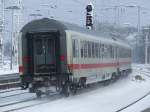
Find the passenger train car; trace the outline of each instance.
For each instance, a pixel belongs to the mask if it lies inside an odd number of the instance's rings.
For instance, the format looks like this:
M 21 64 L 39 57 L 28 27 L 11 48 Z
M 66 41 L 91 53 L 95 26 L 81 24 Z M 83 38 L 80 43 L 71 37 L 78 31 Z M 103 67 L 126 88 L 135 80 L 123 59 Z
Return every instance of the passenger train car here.
M 61 91 L 61 92 L 68 96 L 70 92 L 75 92 L 79 87 L 83 87 L 89 84 L 97 82 L 108 81 L 111 79 L 115 79 L 123 74 L 126 75 L 131 71 L 131 48 L 128 43 L 120 39 L 113 37 L 106 37 L 102 36 L 99 32 L 94 31 L 85 29 L 75 25 L 59 21 L 46 18 L 35 20 L 30 22 L 23 27 L 20 33 L 19 42 L 19 70 L 21 78 L 22 86 L 23 89 L 29 88 L 30 92 L 36 93 L 38 97 L 45 93 L 49 93 L 50 89 L 55 87 L 57 91 Z

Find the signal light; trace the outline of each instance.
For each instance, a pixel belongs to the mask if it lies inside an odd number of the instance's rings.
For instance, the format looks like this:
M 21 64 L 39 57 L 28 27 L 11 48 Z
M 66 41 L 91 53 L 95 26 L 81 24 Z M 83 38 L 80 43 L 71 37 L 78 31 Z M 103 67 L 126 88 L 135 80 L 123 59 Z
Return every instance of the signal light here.
M 64 61 L 65 60 L 65 56 L 64 55 L 60 55 L 60 61 Z

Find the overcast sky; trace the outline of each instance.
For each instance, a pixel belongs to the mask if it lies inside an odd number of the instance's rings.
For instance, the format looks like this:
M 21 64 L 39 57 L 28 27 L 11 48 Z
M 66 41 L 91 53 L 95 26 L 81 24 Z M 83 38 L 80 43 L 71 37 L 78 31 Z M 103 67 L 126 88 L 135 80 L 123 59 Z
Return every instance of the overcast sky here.
M 24 8 L 23 13 L 23 18 L 24 24 L 36 18 L 28 15 L 30 15 L 34 13 L 38 13 L 42 15 L 41 17 L 36 17 L 39 18 L 48 17 L 77 24 L 81 26 L 84 26 L 85 24 L 85 10 L 86 4 L 87 4 L 91 1 L 94 5 L 94 14 L 96 15 L 95 17 L 98 21 L 103 22 L 108 22 L 113 23 L 117 21 L 120 25 L 128 24 L 136 27 L 137 26 L 138 14 L 137 7 L 132 8 L 128 8 L 122 7 L 118 8 L 118 11 L 120 12 L 114 12 L 116 11 L 112 9 L 110 10 L 105 10 L 103 9 L 122 5 L 131 6 L 135 5 L 141 7 L 141 11 L 140 15 L 141 19 L 141 26 L 145 25 L 150 24 L 150 0 L 27 0 L 22 0 Z M 6 7 L 13 5 L 17 3 L 17 0 L 6 0 Z M 11 16 L 10 11 L 7 11 L 6 14 L 6 18 L 11 18 Z M 9 22 L 6 24 L 11 24 L 9 19 L 7 20 L 8 19 L 5 20 Z M 47 5 L 47 6 L 45 5 L 46 3 Z M 116 14 L 117 16 L 114 15 Z

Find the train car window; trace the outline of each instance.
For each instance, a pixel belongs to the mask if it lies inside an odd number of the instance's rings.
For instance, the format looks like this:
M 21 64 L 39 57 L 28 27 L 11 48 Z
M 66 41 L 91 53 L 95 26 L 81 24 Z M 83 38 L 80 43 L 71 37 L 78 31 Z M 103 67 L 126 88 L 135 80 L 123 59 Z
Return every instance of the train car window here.
M 94 44 L 92 41 L 92 56 L 94 59 L 95 55 Z
M 84 57 L 86 58 L 88 55 L 88 46 L 86 45 L 88 45 L 86 41 L 84 41 Z
M 110 45 L 107 45 L 107 58 L 111 58 L 111 52 Z
M 116 57 L 114 56 L 115 50 L 114 52 L 114 47 L 112 45 L 112 58 Z
M 43 52 L 42 40 L 41 39 L 37 39 L 36 42 L 36 53 L 37 55 L 41 55 Z
M 72 40 L 73 53 L 73 57 L 75 57 L 75 40 Z
M 121 51 L 121 48 L 118 48 L 118 52 L 120 59 L 122 56 L 122 55 L 120 51 Z
M 109 47 L 109 45 L 106 45 L 105 48 L 105 52 L 106 58 L 109 58 L 110 54 L 109 50 L 110 52 Z
M 98 46 L 99 44 L 98 48 L 99 52 L 98 50 L 99 54 L 99 58 L 101 58 L 101 44 L 99 42 Z
M 119 48 L 115 47 L 115 58 L 118 58 L 118 49 Z
M 78 46 L 79 48 L 78 44 L 78 40 L 73 39 L 72 41 L 73 49 L 73 57 L 78 57 L 79 56 L 78 49 L 79 49 Z
M 112 50 L 113 52 L 112 46 L 113 45 L 109 45 L 110 51 L 110 58 L 113 58 L 113 53 Z
M 114 58 L 113 50 L 113 46 L 112 45 L 108 46 L 110 47 L 110 58 Z
M 110 53 L 111 49 L 110 51 L 110 45 L 107 45 L 107 58 L 110 58 L 111 56 L 111 51 Z
M 101 56 L 103 59 L 104 55 L 104 44 L 102 44 L 101 47 Z
M 129 57 L 131 57 L 131 55 L 132 51 L 130 49 L 129 51 Z
M 88 42 L 88 57 L 91 58 L 92 56 L 92 50 L 91 47 L 92 49 L 91 45 L 92 47 L 91 42 Z
M 122 58 L 126 58 L 128 54 L 127 53 L 126 49 L 124 48 L 119 48 L 119 57 Z M 125 52 L 122 52 L 123 51 Z
M 84 43 L 85 42 L 81 41 L 81 58 L 85 57 L 84 56 Z
M 98 48 L 98 43 L 95 43 L 95 54 L 97 59 L 98 57 L 98 51 L 99 53 Z
M 104 44 L 104 49 L 103 56 L 106 58 L 108 58 L 108 53 L 107 52 L 108 48 L 107 50 L 107 46 L 108 45 Z

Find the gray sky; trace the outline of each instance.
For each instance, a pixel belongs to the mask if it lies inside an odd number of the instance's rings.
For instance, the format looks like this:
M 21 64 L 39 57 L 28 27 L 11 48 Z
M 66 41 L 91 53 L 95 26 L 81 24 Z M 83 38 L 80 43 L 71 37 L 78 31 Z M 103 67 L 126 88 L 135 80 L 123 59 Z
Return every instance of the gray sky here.
M 49 9 L 50 13 L 50 16 L 52 16 L 56 19 L 59 19 L 64 21 L 68 21 L 73 23 L 78 24 L 82 26 L 86 23 L 84 21 L 85 15 L 85 10 L 86 4 L 87 4 L 91 1 L 89 0 L 31 0 L 24 0 L 23 3 L 26 8 L 25 12 L 26 12 L 28 16 L 31 13 L 37 13 L 35 10 L 39 9 L 42 11 L 38 12 L 39 13 L 40 13 L 44 16 L 48 16 L 48 12 L 46 10 L 49 8 L 46 6 L 42 6 L 42 4 L 50 4 L 48 5 L 53 6 L 57 5 L 57 8 L 51 8 Z M 107 7 L 109 7 L 121 5 L 134 5 L 144 7 L 142 8 L 141 9 L 141 25 L 144 25 L 149 24 L 150 18 L 150 7 L 149 9 L 150 4 L 150 0 L 92 0 L 95 7 L 95 9 L 94 11 L 97 16 L 97 19 L 101 22 L 106 21 L 110 22 L 114 22 L 115 15 L 115 11 L 111 10 L 106 10 L 108 11 L 100 10 Z M 137 9 L 136 7 L 132 8 L 123 8 L 123 7 L 118 9 L 119 11 L 119 19 L 118 19 L 120 24 L 128 23 L 135 26 L 137 25 Z M 28 19 L 32 19 L 32 17 L 29 17 L 25 19 L 27 20 Z
M 133 26 L 133 24 L 136 28 L 137 24 L 138 17 L 137 14 L 137 7 L 131 8 L 125 8 L 123 7 L 118 9 L 119 13 L 117 11 L 117 19 L 115 19 L 115 11 L 113 10 L 102 10 L 102 9 L 115 6 L 122 5 L 134 5 L 142 7 L 141 10 L 141 25 L 145 25 L 150 24 L 149 22 L 150 20 L 150 0 L 27 0 L 23 0 L 24 11 L 23 12 L 23 18 L 24 24 L 34 19 L 35 18 L 28 15 L 35 13 L 39 13 L 42 14 L 42 17 L 48 17 L 56 19 L 73 23 L 83 26 L 85 25 L 85 10 L 86 4 L 87 4 L 91 1 L 93 2 L 95 8 L 94 10 L 96 17 L 97 20 L 101 22 L 107 21 L 108 22 L 113 23 L 117 20 L 120 25 L 124 25 L 124 24 L 128 23 Z M 11 6 L 12 4 L 16 4 L 16 1 L 18 0 L 6 0 L 6 6 Z M 7 12 L 6 15 L 7 19 L 11 17 L 10 12 Z M 50 6 L 46 6 L 43 4 L 46 4 Z M 41 11 L 36 11 L 36 10 L 40 10 Z

